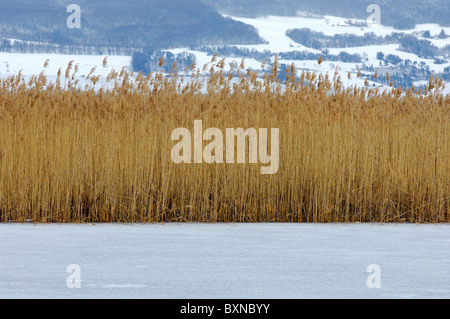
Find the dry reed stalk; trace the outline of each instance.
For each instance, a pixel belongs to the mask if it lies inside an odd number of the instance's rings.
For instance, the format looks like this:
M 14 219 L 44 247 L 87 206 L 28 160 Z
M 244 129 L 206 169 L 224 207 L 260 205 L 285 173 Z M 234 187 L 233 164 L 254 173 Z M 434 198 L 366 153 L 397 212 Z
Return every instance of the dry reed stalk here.
M 450 209 L 450 96 L 439 93 L 443 82 L 430 78 L 426 96 L 399 91 L 385 92 L 369 87 L 346 89 L 337 75 L 333 79 L 312 73 L 302 73 L 298 79 L 294 66 L 290 68 L 284 88 L 280 85 L 277 68 L 273 69 L 259 82 L 254 72 L 243 73 L 243 60 L 237 70 L 240 81 L 232 84 L 221 60 L 213 69 L 202 94 L 203 78 L 201 68 L 192 67 L 192 81 L 181 87 L 176 79 L 176 70 L 168 80 L 160 73 L 145 77 L 138 75 L 138 81 L 133 82 L 125 68 L 119 73 L 112 70 L 106 82 L 113 82 L 112 89 L 99 91 L 94 88 L 99 79 L 92 70 L 88 77 L 92 83 L 79 90 L 71 80 L 72 62 L 65 71 L 66 86 L 49 84 L 43 74 L 27 84 L 21 74 L 0 81 L 0 221 L 71 222 L 311 222 L 448 222 Z M 258 164 L 173 164 L 170 154 L 174 143 L 170 138 L 172 130 L 179 127 L 192 128 L 194 120 L 203 120 L 204 127 L 231 128 L 280 128 L 280 169 L 276 175 L 260 175 Z

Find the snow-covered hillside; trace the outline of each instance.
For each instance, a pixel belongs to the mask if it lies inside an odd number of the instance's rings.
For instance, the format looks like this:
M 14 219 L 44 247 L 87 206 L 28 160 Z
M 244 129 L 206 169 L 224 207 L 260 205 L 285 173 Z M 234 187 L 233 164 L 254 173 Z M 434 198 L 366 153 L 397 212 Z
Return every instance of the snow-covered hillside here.
M 427 24 L 417 25 L 414 29 L 400 31 L 393 28 L 380 25 L 362 26 L 366 21 L 352 19 L 349 25 L 349 19 L 340 17 L 326 16 L 322 18 L 288 17 L 271 16 L 264 18 L 253 19 L 227 16 L 238 21 L 254 26 L 266 43 L 254 45 L 236 45 L 236 48 L 270 54 L 272 58 L 278 53 L 297 52 L 309 52 L 320 56 L 321 51 L 297 43 L 287 36 L 286 32 L 293 29 L 306 28 L 322 33 L 327 36 L 333 36 L 337 34 L 347 34 L 359 36 L 363 36 L 369 32 L 381 37 L 387 36 L 397 32 L 413 36 L 419 40 L 426 40 L 436 47 L 441 48 L 450 45 L 450 37 L 439 40 L 438 35 L 443 31 L 450 36 L 450 28 L 442 27 L 436 24 Z M 445 69 L 450 67 L 450 60 L 440 64 L 434 59 L 426 59 L 412 53 L 402 51 L 398 44 L 373 45 L 351 46 L 344 48 L 327 48 L 328 53 L 337 56 L 343 52 L 350 54 L 359 54 L 363 60 L 359 63 L 336 61 L 325 61 L 318 66 L 317 59 L 303 59 L 299 60 L 287 59 L 281 59 L 279 63 L 287 65 L 294 63 L 299 70 L 309 70 L 317 72 L 333 74 L 337 69 L 345 85 L 364 85 L 364 79 L 357 79 L 356 75 L 359 69 L 366 67 L 376 69 L 380 67 L 394 67 L 387 65 L 377 57 L 377 53 L 381 52 L 386 56 L 390 55 L 397 56 L 404 61 L 409 61 L 411 65 L 424 66 L 432 73 L 437 75 L 446 72 Z M 184 49 L 172 49 L 166 51 L 176 54 L 187 52 L 195 55 L 200 65 L 210 62 L 211 56 L 200 50 Z M 261 61 L 246 57 L 246 66 L 258 71 Z M 227 57 L 226 63 L 246 56 L 234 56 Z M 424 31 L 429 31 L 431 39 L 422 37 Z M 421 79 L 413 83 L 421 86 L 426 79 Z M 450 81 L 443 92 L 450 93 Z M 363 72 L 363 75 L 370 75 L 376 71 Z M 351 75 L 351 81 L 346 81 L 349 71 Z M 369 80 L 369 85 L 380 85 Z
M 296 46 L 295 42 L 284 36 L 287 30 L 298 28 L 308 28 L 318 32 L 322 32 L 326 35 L 332 36 L 336 34 L 353 34 L 361 36 L 367 33 L 372 32 L 380 36 L 388 35 L 394 32 L 402 32 L 408 34 L 417 34 L 418 38 L 423 39 L 418 33 L 429 30 L 432 37 L 438 35 L 443 29 L 446 34 L 450 34 L 450 27 L 442 27 L 436 24 L 430 24 L 416 25 L 415 29 L 399 31 L 391 27 L 381 25 L 363 26 L 354 26 L 357 24 L 364 24 L 366 20 L 350 19 L 355 25 L 348 24 L 349 19 L 340 17 L 328 16 L 321 18 L 289 17 L 267 16 L 269 17 L 254 19 L 228 16 L 231 18 L 256 27 L 259 31 L 260 36 L 269 41 L 269 45 L 256 45 L 251 47 L 259 50 L 286 51 L 297 50 L 303 46 Z M 430 41 L 435 45 L 439 47 L 443 47 L 450 44 L 450 37 L 446 39 L 426 39 Z
M 434 24 L 417 25 L 414 29 L 399 31 L 393 28 L 380 25 L 367 26 L 363 20 L 350 20 L 346 18 L 327 16 L 319 18 L 293 17 L 279 17 L 273 16 L 255 19 L 225 16 L 255 27 L 266 43 L 253 45 L 211 46 L 184 48 L 172 48 L 160 51 L 180 56 L 184 53 L 195 57 L 198 66 L 211 65 L 211 57 L 215 50 L 224 52 L 219 55 L 219 59 L 225 58 L 225 71 L 233 61 L 240 63 L 241 59 L 245 57 L 245 67 L 254 70 L 260 70 L 266 57 L 271 63 L 277 53 L 282 53 L 280 60 L 280 65 L 289 65 L 294 63 L 300 72 L 304 70 L 330 74 L 332 78 L 337 69 L 344 85 L 364 85 L 365 78 L 369 77 L 369 85 L 387 88 L 389 83 L 374 81 L 371 77 L 378 68 L 392 74 L 399 74 L 404 78 L 408 78 L 409 71 L 405 71 L 402 64 L 393 65 L 384 60 L 380 60 L 379 53 L 389 56 L 397 57 L 404 63 L 408 63 L 415 70 L 421 70 L 421 77 L 410 75 L 409 82 L 419 86 L 425 84 L 430 74 L 439 75 L 447 74 L 450 67 L 450 58 L 445 56 L 441 59 L 423 58 L 414 53 L 402 51 L 399 44 L 377 44 L 360 46 L 336 47 L 327 47 L 325 51 L 335 59 L 326 59 L 319 65 L 316 60 L 324 51 L 297 43 L 285 33 L 289 30 L 306 28 L 316 32 L 321 32 L 324 36 L 345 35 L 363 36 L 368 33 L 372 33 L 379 37 L 388 36 L 399 32 L 413 36 L 417 39 L 428 41 L 437 48 L 450 48 L 450 37 L 444 38 L 437 38 L 441 31 L 450 36 L 450 29 Z M 50 80 L 55 79 L 59 68 L 64 72 L 70 60 L 74 60 L 74 65 L 79 64 L 78 78 L 83 82 L 83 76 L 87 75 L 93 67 L 96 67 L 96 75 L 106 76 L 112 68 L 119 70 L 125 67 L 132 69 L 132 56 L 108 56 L 108 68 L 102 68 L 102 62 L 105 56 L 36 54 L 0 53 L 0 76 L 4 77 L 13 74 L 17 74 L 21 69 L 25 75 L 37 74 L 42 71 L 45 60 L 50 59 L 49 66 L 44 72 Z M 360 57 L 358 62 L 350 62 L 340 58 L 343 53 L 354 56 Z M 450 93 L 450 80 L 446 85 L 444 93 Z M 356 74 L 362 69 L 363 77 L 357 79 Z M 238 52 L 229 53 L 229 47 L 236 48 Z M 429 31 L 428 38 L 423 37 L 424 31 Z M 297 53 L 301 53 L 300 58 L 291 58 Z M 310 54 L 307 59 L 301 56 Z M 347 79 L 350 72 L 350 80 Z
M 348 24 L 348 19 L 339 17 L 327 16 L 323 18 L 281 17 L 270 16 L 266 18 L 252 19 L 247 18 L 231 17 L 232 18 L 253 26 L 259 31 L 259 35 L 266 40 L 269 44 L 251 45 L 243 45 L 237 46 L 242 48 L 254 49 L 262 52 L 266 50 L 273 52 L 287 52 L 307 50 L 318 54 L 320 51 L 303 46 L 296 43 L 285 34 L 289 29 L 306 28 L 331 36 L 338 34 L 351 34 L 361 36 L 371 32 L 378 36 L 385 36 L 399 31 L 393 28 L 380 25 L 361 27 L 353 26 Z M 397 50 L 399 45 L 375 45 L 371 46 L 340 48 L 328 48 L 331 54 L 339 54 L 340 52 L 357 53 L 363 55 L 367 54 L 367 58 L 366 63 L 376 66 L 381 62 L 376 57 L 376 53 L 380 51 L 386 55 L 391 54 L 399 55 L 402 59 L 427 63 L 432 71 L 439 73 L 443 72 L 444 68 L 450 66 L 450 62 L 443 64 L 435 64 L 432 59 L 423 59 L 413 54 Z M 417 25 L 415 29 L 402 31 L 402 33 L 414 35 L 419 39 L 429 41 L 434 45 L 441 48 L 450 45 L 450 37 L 445 39 L 423 38 L 420 34 L 425 31 L 429 30 L 432 37 L 436 37 L 443 29 L 445 33 L 450 35 L 450 28 L 441 27 L 435 24 L 425 24 L 423 25 Z M 364 20 L 358 20 L 353 19 L 353 23 L 364 23 Z

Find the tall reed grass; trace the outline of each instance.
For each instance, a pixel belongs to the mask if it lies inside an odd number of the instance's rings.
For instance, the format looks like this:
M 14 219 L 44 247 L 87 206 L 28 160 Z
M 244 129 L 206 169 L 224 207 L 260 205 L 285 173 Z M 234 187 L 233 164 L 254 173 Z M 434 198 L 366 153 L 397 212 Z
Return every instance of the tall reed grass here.
M 134 76 L 125 70 L 111 72 L 105 81 L 91 72 L 87 86 L 81 88 L 74 75 L 78 68 L 71 63 L 64 74 L 60 71 L 57 83 L 49 83 L 44 73 L 27 80 L 19 74 L 0 81 L 0 222 L 188 222 L 428 222 L 433 223 L 450 222 L 450 96 L 441 94 L 442 80 L 431 78 L 425 91 L 394 89 L 386 91 L 371 87 L 345 87 L 337 74 L 326 75 L 304 72 L 297 78 L 295 67 L 288 68 L 286 84 L 279 83 L 277 62 L 261 81 L 256 73 L 234 65 L 230 73 L 225 72 L 224 60 L 218 61 L 216 55 L 208 66 L 186 70 L 191 78 L 180 76 L 174 68 L 169 78 L 160 73 Z M 194 120 L 202 120 L 204 127 L 231 128 L 280 128 L 280 168 L 276 175 L 260 175 L 260 164 L 173 164 L 170 151 L 176 142 L 171 140 L 171 132 L 178 127 L 192 128 Z

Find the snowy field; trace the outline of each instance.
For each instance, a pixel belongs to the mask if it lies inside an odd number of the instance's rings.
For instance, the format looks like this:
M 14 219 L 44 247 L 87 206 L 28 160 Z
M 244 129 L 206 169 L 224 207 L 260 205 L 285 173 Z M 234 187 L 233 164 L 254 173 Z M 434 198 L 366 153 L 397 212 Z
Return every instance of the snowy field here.
M 409 34 L 417 34 L 424 31 L 429 30 L 432 37 L 437 36 L 443 29 L 446 34 L 450 34 L 450 27 L 442 27 L 437 24 L 420 24 L 416 25 L 415 29 L 407 30 L 398 30 L 392 27 L 380 25 L 375 25 L 363 27 L 350 25 L 346 22 L 350 20 L 356 23 L 364 23 L 366 20 L 356 19 L 350 19 L 341 17 L 327 16 L 320 18 L 292 17 L 270 16 L 263 18 L 245 18 L 230 16 L 226 16 L 235 20 L 254 26 L 258 31 L 260 36 L 270 43 L 266 44 L 249 46 L 247 45 L 241 45 L 241 47 L 253 48 L 262 52 L 266 50 L 284 52 L 294 51 L 304 49 L 314 53 L 318 50 L 307 48 L 296 43 L 284 34 L 290 29 L 295 29 L 308 28 L 314 31 L 323 33 L 328 36 L 333 36 L 336 34 L 353 34 L 359 36 L 363 36 L 364 34 L 373 32 L 378 36 L 384 36 L 389 35 L 394 32 Z M 418 35 L 418 39 L 427 40 L 438 47 L 444 47 L 450 44 L 450 38 L 444 39 L 428 39 Z
M 361 27 L 347 24 L 349 19 L 331 16 L 325 16 L 321 18 L 293 17 L 286 17 L 270 16 L 256 19 L 227 16 L 227 17 L 253 26 L 267 43 L 251 45 L 236 45 L 237 47 L 262 52 L 270 52 L 274 56 L 278 52 L 306 51 L 320 55 L 320 50 L 308 48 L 295 42 L 286 35 L 287 30 L 298 28 L 308 28 L 314 31 L 330 36 L 337 34 L 353 34 L 359 36 L 372 32 L 378 36 L 385 36 L 397 32 L 414 35 L 421 40 L 427 40 L 436 46 L 442 48 L 450 44 L 450 37 L 446 39 L 424 39 L 420 33 L 429 29 L 431 37 L 436 37 L 443 29 L 446 34 L 450 34 L 450 28 L 440 26 L 436 24 L 421 24 L 410 30 L 397 30 L 391 27 L 374 25 L 366 27 Z M 78 63 L 79 71 L 77 77 L 82 88 L 86 84 L 85 77 L 93 67 L 97 67 L 94 74 L 106 77 L 112 69 L 119 71 L 124 67 L 131 69 L 131 56 L 108 56 L 108 67 L 102 68 L 102 62 L 105 56 L 42 54 L 25 54 L 0 52 L 0 77 L 16 74 L 20 71 L 28 78 L 32 75 L 36 75 L 43 71 L 44 62 L 49 58 L 49 67 L 44 71 L 50 81 L 55 82 L 58 69 L 61 68 L 63 74 L 70 60 L 74 60 L 74 66 Z M 363 63 L 351 63 L 332 61 L 325 61 L 320 65 L 314 60 L 280 60 L 281 64 L 289 65 L 293 62 L 300 71 L 305 70 L 314 71 L 318 73 L 327 74 L 332 78 L 336 69 L 343 80 L 343 85 L 353 85 L 364 86 L 364 77 L 357 79 L 356 74 L 363 64 L 378 67 L 381 61 L 377 57 L 377 52 L 382 52 L 386 55 L 390 54 L 399 56 L 403 60 L 409 60 L 418 64 L 425 63 L 433 73 L 442 73 L 446 67 L 450 67 L 450 62 L 439 64 L 433 59 L 427 59 L 421 58 L 414 54 L 400 51 L 398 44 L 388 44 L 341 48 L 328 48 L 329 54 L 338 55 L 342 52 L 353 54 L 360 54 L 363 58 Z M 187 48 L 173 48 L 165 51 L 175 54 L 188 53 L 194 55 L 198 66 L 211 65 L 211 56 L 204 52 Z M 254 70 L 261 70 L 262 61 L 246 58 L 245 67 Z M 225 57 L 225 70 L 229 70 L 229 64 L 233 62 L 240 63 L 242 57 Z M 376 86 L 386 89 L 388 88 L 369 80 L 369 86 Z M 450 84 L 448 82 L 443 94 L 450 94 Z M 355 23 L 363 23 L 365 20 L 351 19 Z M 352 76 L 352 81 L 346 81 L 349 71 Z
M 230 18 L 253 26 L 267 43 L 251 45 L 235 45 L 241 48 L 263 52 L 270 52 L 274 57 L 277 52 L 305 51 L 320 54 L 319 50 L 308 48 L 295 42 L 286 35 L 286 30 L 298 28 L 308 28 L 314 31 L 323 33 L 328 36 L 339 34 L 353 34 L 359 36 L 372 32 L 379 36 L 384 36 L 397 32 L 414 35 L 419 39 L 430 41 L 433 45 L 442 48 L 450 44 L 450 37 L 446 39 L 426 39 L 421 36 L 421 32 L 429 30 L 432 37 L 436 37 L 443 29 L 446 34 L 450 34 L 450 28 L 440 26 L 436 24 L 421 24 L 410 30 L 397 30 L 391 27 L 383 26 L 360 27 L 347 24 L 348 18 L 326 16 L 319 18 L 293 17 L 283 17 L 271 16 L 256 19 L 225 16 Z M 74 66 L 78 64 L 79 71 L 76 77 L 81 87 L 86 86 L 86 77 L 93 67 L 97 68 L 94 74 L 104 77 L 100 83 L 104 83 L 106 77 L 112 69 L 119 71 L 124 67 L 131 70 L 131 56 L 108 56 L 108 67 L 103 68 L 102 63 L 105 56 L 42 54 L 31 54 L 9 53 L 0 52 L 0 78 L 15 74 L 21 70 L 27 79 L 32 75 L 36 75 L 44 70 L 44 63 L 49 58 L 49 66 L 45 69 L 45 73 L 49 81 L 55 82 L 58 69 L 61 68 L 63 76 L 69 61 L 74 61 Z M 409 60 L 418 64 L 425 63 L 433 73 L 442 73 L 446 67 L 450 67 L 450 62 L 439 64 L 433 59 L 427 59 L 421 58 L 414 54 L 400 51 L 398 44 L 388 44 L 341 48 L 328 48 L 329 54 L 338 55 L 342 52 L 353 54 L 360 54 L 363 58 L 363 63 L 351 63 L 332 61 L 325 61 L 319 66 L 316 60 L 280 60 L 280 64 L 290 65 L 294 63 L 298 69 L 298 76 L 302 70 L 306 70 L 329 75 L 332 79 L 336 70 L 340 76 L 344 86 L 356 85 L 360 87 L 364 86 L 366 73 L 361 79 L 355 76 L 363 65 L 378 67 L 380 63 L 376 53 L 382 52 L 386 55 L 390 54 L 399 56 L 403 60 Z M 211 67 L 211 56 L 204 52 L 187 48 L 173 48 L 165 51 L 175 54 L 188 53 L 194 55 L 198 66 L 202 68 L 205 64 Z M 245 58 L 245 67 L 260 71 L 262 62 L 251 58 Z M 230 63 L 235 62 L 240 63 L 242 58 L 238 56 L 228 57 L 219 56 L 219 59 L 225 58 L 225 70 L 229 70 Z M 390 88 L 368 80 L 369 85 L 386 89 Z M 442 93 L 450 94 L 450 81 Z M 355 23 L 363 23 L 364 20 L 350 19 Z M 351 80 L 347 81 L 348 72 L 351 72 Z M 427 83 L 416 81 L 416 85 Z M 18 40 L 9 39 L 13 42 Z
M 70 73 L 70 77 L 74 72 L 75 65 L 78 65 L 78 71 L 75 77 L 79 82 L 79 87 L 83 89 L 86 84 L 91 84 L 85 79 L 94 67 L 95 71 L 91 74 L 95 76 L 100 76 L 100 80 L 97 88 L 101 87 L 103 82 L 105 84 L 107 75 L 113 70 L 120 72 L 124 67 L 131 71 L 131 56 L 113 56 L 91 55 L 76 55 L 54 54 L 13 53 L 0 52 L 0 78 L 5 78 L 12 75 L 17 75 L 20 71 L 27 81 L 34 75 L 39 75 L 42 71 L 47 78 L 48 82 L 56 83 L 58 71 L 61 68 L 61 80 L 64 85 L 64 80 L 65 72 L 70 62 L 73 61 L 72 71 Z M 107 56 L 107 66 L 103 68 L 103 60 Z M 44 64 L 48 59 L 48 67 L 44 68 Z
M 0 298 L 206 298 L 210 299 L 223 298 L 450 298 L 450 225 L 423 225 L 333 224 L 329 225 L 307 224 L 227 224 L 103 225 L 56 225 L 0 224 Z M 75 273 L 67 272 L 68 265 L 79 265 L 80 288 L 68 288 L 67 279 Z M 380 288 L 368 288 L 367 280 L 372 274 L 366 270 L 369 265 L 378 265 Z

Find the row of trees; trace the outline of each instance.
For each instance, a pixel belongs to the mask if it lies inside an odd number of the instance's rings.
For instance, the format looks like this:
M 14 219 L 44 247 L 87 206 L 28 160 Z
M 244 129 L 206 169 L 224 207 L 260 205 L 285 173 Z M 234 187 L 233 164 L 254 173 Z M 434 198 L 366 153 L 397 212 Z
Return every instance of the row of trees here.
M 441 39 L 445 39 L 449 37 L 445 32 L 444 29 L 441 29 L 441 32 L 434 38 Z M 425 39 L 426 38 L 430 39 L 433 38 L 429 30 L 427 30 L 422 33 L 422 35 Z
M 395 87 L 399 87 L 408 88 L 420 81 L 427 81 L 432 73 L 430 66 L 423 62 L 412 61 L 408 59 L 404 60 L 398 56 L 381 52 L 377 52 L 377 58 L 386 63 L 375 66 L 365 64 L 360 55 L 350 55 L 344 52 L 338 55 L 330 55 L 326 49 L 320 53 L 313 53 L 305 51 L 283 52 L 277 54 L 280 60 L 311 60 L 316 61 L 321 57 L 328 61 L 347 62 L 361 63 L 360 67 L 363 72 L 370 75 L 368 80 L 389 86 L 392 80 Z M 133 54 L 132 65 L 134 71 L 147 73 L 162 70 L 167 73 L 171 72 L 175 61 L 177 66 L 177 71 L 183 70 L 187 67 L 191 67 L 195 60 L 195 55 L 184 52 L 176 55 L 172 53 L 164 51 L 148 51 L 147 53 L 137 52 Z M 268 67 L 273 66 L 273 60 L 274 54 L 270 52 L 258 52 L 254 50 L 243 49 L 231 46 L 233 47 L 217 47 L 216 50 L 211 47 L 204 47 L 203 50 L 212 56 L 216 53 L 233 53 L 237 60 L 244 58 L 253 58 L 265 63 Z M 279 66 L 279 78 L 283 83 L 285 80 L 285 71 L 289 65 L 280 63 Z M 450 67 L 447 67 L 442 74 L 434 74 L 447 81 L 450 81 Z M 160 67 L 159 63 L 162 56 L 164 60 L 164 64 Z M 378 77 L 373 77 L 376 70 L 378 73 Z M 389 79 L 385 78 L 388 72 L 390 75 Z M 416 85 L 419 90 L 420 86 Z M 201 48 L 194 48 L 198 50 Z
M 195 59 L 195 55 L 185 52 L 174 55 L 173 53 L 161 50 L 149 50 L 145 52 L 139 51 L 134 52 L 132 58 L 132 65 L 133 71 L 147 73 L 162 70 L 170 72 L 173 64 L 176 60 L 178 69 L 181 70 L 187 66 L 191 66 Z M 205 46 L 201 47 L 193 47 L 192 49 L 206 53 L 212 57 L 215 53 L 223 57 L 234 58 L 239 62 L 242 58 L 253 59 L 259 61 L 263 64 L 270 66 L 275 53 L 269 51 L 261 52 L 252 49 L 240 48 L 233 46 Z M 342 52 L 337 55 L 332 55 L 326 49 L 319 54 L 306 51 L 302 51 L 282 52 L 278 53 L 278 58 L 282 60 L 313 60 L 317 61 L 321 57 L 328 61 L 357 63 L 361 63 L 363 58 L 358 54 L 350 54 L 346 52 Z M 159 65 L 159 61 L 162 56 L 165 62 L 162 68 Z
M 20 41 L 13 41 L 6 39 L 0 40 L 0 52 L 15 53 L 37 53 L 60 54 L 92 55 L 131 55 L 138 49 L 130 47 L 109 47 L 81 45 L 63 45 L 32 42 Z
M 283 52 L 279 54 L 280 59 L 291 60 L 317 60 L 321 57 L 327 61 L 336 61 L 354 63 L 358 63 L 362 62 L 362 57 L 358 54 L 350 54 L 346 52 L 341 52 L 337 55 L 330 54 L 328 50 L 322 50 L 321 54 L 317 53 L 314 53 L 306 51 Z
M 409 34 L 394 32 L 388 35 L 382 36 L 378 36 L 373 33 L 367 33 L 363 36 L 351 34 L 336 34 L 333 36 L 328 36 L 321 32 L 314 31 L 308 28 L 294 29 L 286 31 L 286 35 L 296 42 L 305 46 L 316 49 L 321 50 L 328 48 L 343 48 L 363 46 L 399 44 L 399 50 L 417 55 L 419 57 L 429 59 L 448 56 L 450 53 L 450 46 L 441 49 L 432 44 L 429 40 L 420 39 L 413 35 Z
M 304 45 L 304 46 L 320 50 L 327 48 L 344 48 L 362 46 L 375 45 L 390 44 L 399 42 L 395 35 L 383 37 L 378 36 L 374 33 L 367 33 L 363 36 L 359 36 L 354 34 L 336 34 L 333 36 L 328 36 L 321 32 L 314 31 L 308 28 L 303 28 L 299 29 L 292 29 L 287 31 L 285 34 L 297 43 Z
M 132 58 L 132 65 L 133 71 L 138 72 L 142 72 L 145 74 L 156 71 L 163 71 L 166 73 L 173 71 L 173 66 L 176 65 L 175 71 L 183 70 L 187 67 L 191 67 L 196 59 L 195 55 L 184 52 L 178 54 L 174 54 L 170 52 L 159 50 L 154 51 L 149 51 L 145 53 L 141 52 L 137 52 L 133 53 Z M 160 61 L 163 57 L 163 63 L 161 66 Z

